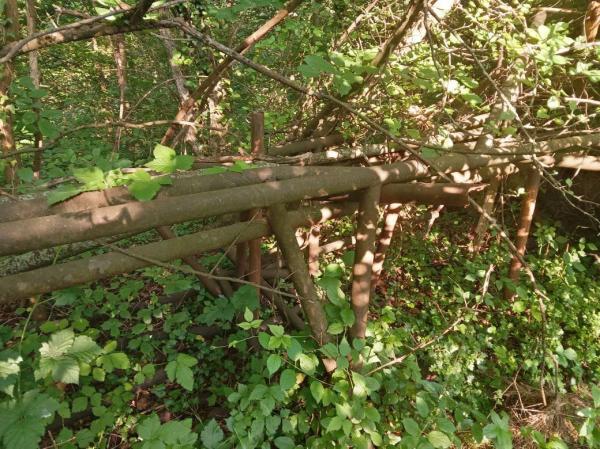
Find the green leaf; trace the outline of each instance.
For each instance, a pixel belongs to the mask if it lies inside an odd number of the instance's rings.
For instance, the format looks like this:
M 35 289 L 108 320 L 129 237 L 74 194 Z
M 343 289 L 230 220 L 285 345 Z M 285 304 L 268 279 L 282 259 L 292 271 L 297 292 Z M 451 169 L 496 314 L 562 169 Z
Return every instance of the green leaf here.
M 148 173 L 142 170 L 139 170 L 134 173 L 134 178 L 132 175 L 133 182 L 128 186 L 128 190 L 131 195 L 139 201 L 148 201 L 154 198 L 161 188 L 161 184 L 157 179 L 153 179 Z
M 105 174 L 100 168 L 96 167 L 88 167 L 86 168 L 74 169 L 73 172 L 74 177 L 81 183 L 84 184 L 85 190 L 101 190 L 106 189 L 107 185 L 105 181 Z
M 213 419 L 208 422 L 202 431 L 200 435 L 201 440 L 203 445 L 208 449 L 216 449 L 223 439 L 224 438 L 224 434 L 222 430 L 216 421 Z
M 293 440 L 289 437 L 285 437 L 281 436 L 283 437 L 277 437 L 274 441 L 275 446 L 279 449 L 293 449 L 295 448 L 295 444 Z
M 155 159 L 145 164 L 145 166 L 160 173 L 172 173 L 177 170 L 187 170 L 191 168 L 195 157 L 183 155 L 177 155 L 174 149 L 158 144 L 155 147 L 153 153 Z
M 418 424 L 414 419 L 410 418 L 404 418 L 402 421 L 404 427 L 406 431 L 410 434 L 414 436 L 418 436 L 422 433 Z
M 268 357 L 267 362 L 267 368 L 270 376 L 272 376 L 280 367 L 282 363 L 282 360 L 280 356 L 276 354 L 272 354 Z
M 283 390 L 288 390 L 295 386 L 296 384 L 296 373 L 294 370 L 290 369 L 286 369 L 281 373 L 280 380 L 280 385 Z
M 115 368 L 116 369 L 127 369 L 131 366 L 127 355 L 121 352 L 114 352 L 112 353 L 106 354 L 101 357 L 101 363 L 104 369 L 109 373 L 113 372 Z
M 57 137 L 60 132 L 58 128 L 45 118 L 41 118 L 38 122 L 38 127 L 43 136 L 47 137 L 51 139 Z
M 553 110 L 558 108 L 561 106 L 561 102 L 559 97 L 555 96 L 551 96 L 547 101 L 547 103 L 548 109 Z
M 345 420 L 345 418 L 340 416 L 334 416 L 328 423 L 326 431 L 329 432 L 333 432 L 341 429 Z
M 591 391 L 594 404 L 594 407 L 600 409 L 600 387 L 594 385 L 591 387 Z
M 327 332 L 332 335 L 338 335 L 344 332 L 344 328 L 343 324 L 338 322 L 335 322 L 328 326 Z
M 168 363 L 166 367 L 167 375 L 170 381 L 179 383 L 183 388 L 189 391 L 193 391 L 194 377 L 191 367 L 197 364 L 197 359 L 185 354 L 180 353 L 175 360 Z
M 323 57 L 316 55 L 310 55 L 305 57 L 304 64 L 299 67 L 299 72 L 303 75 L 308 78 L 317 77 L 324 73 L 336 74 L 338 71 L 334 65 L 327 61 Z
M 340 315 L 345 326 L 350 327 L 354 324 L 355 320 L 355 316 L 353 310 L 350 308 L 345 308 L 341 310 Z
M 47 201 L 49 205 L 53 205 L 75 196 L 83 192 L 84 190 L 82 187 L 66 184 L 50 191 L 47 196 Z
M 427 438 L 433 447 L 437 449 L 446 449 L 451 447 L 452 443 L 448 436 L 442 432 L 438 431 L 432 431 L 428 433 Z
M 77 413 L 86 410 L 88 406 L 88 398 L 85 396 L 79 396 L 73 400 L 72 407 L 72 411 L 73 413 Z
M 92 371 L 92 375 L 93 379 L 99 382 L 103 382 L 105 379 L 106 373 L 104 369 L 96 367 L 94 367 Z
M 310 390 L 313 397 L 317 403 L 320 403 L 322 399 L 325 392 L 325 390 L 321 382 L 317 381 L 312 381 L 310 385 Z
M 45 432 L 45 426 L 53 417 L 55 412 L 59 409 L 59 404 L 56 400 L 45 394 L 37 392 L 39 390 L 30 390 L 24 394 L 21 400 L 13 400 L 0 403 L 0 436 L 5 448 L 34 449 L 38 449 L 40 441 Z

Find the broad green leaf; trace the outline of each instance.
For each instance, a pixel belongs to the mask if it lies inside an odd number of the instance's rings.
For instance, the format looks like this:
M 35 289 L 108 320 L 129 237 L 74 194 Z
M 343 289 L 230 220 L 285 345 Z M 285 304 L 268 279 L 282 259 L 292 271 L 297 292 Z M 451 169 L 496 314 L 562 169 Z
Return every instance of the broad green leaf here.
M 100 168 L 96 167 L 87 167 L 73 170 L 73 175 L 79 182 L 83 184 L 86 190 L 100 190 L 104 189 L 108 186 L 105 181 L 105 174 Z
M 290 369 L 286 369 L 281 373 L 280 380 L 280 385 L 283 390 L 288 390 L 295 386 L 296 384 L 296 373 L 294 370 Z
M 267 362 L 267 368 L 270 376 L 272 376 L 280 367 L 282 363 L 282 360 L 280 356 L 276 354 L 272 354 L 268 357 Z
M 310 390 L 313 397 L 317 403 L 320 403 L 323 397 L 325 390 L 321 382 L 317 381 L 312 381 L 310 385 Z
M 114 352 L 112 353 L 106 354 L 101 357 L 101 362 L 104 369 L 109 373 L 113 372 L 116 369 L 128 369 L 130 365 L 129 359 L 126 354 L 119 352 Z
M 157 178 L 152 178 L 149 173 L 142 170 L 139 170 L 134 173 L 133 182 L 128 187 L 130 194 L 139 201 L 148 201 L 154 198 L 159 191 L 160 191 L 161 185 Z
M 323 73 L 327 73 L 334 74 L 339 72 L 334 65 L 327 61 L 323 57 L 316 55 L 310 55 L 305 57 L 304 64 L 299 67 L 299 72 L 307 78 L 316 77 L 320 76 Z
M 437 449 L 446 449 L 451 447 L 452 443 L 448 436 L 442 432 L 433 430 L 427 434 L 427 438 L 433 447 Z
M 284 436 L 275 438 L 274 442 L 275 446 L 279 449 L 293 449 L 295 448 L 295 444 L 293 440 L 289 437 L 282 437 Z
M 40 441 L 45 432 L 45 426 L 51 420 L 55 413 L 59 408 L 59 404 L 57 401 L 46 394 L 40 393 L 36 390 L 31 390 L 26 392 L 20 400 L 12 400 L 0 403 L 0 437 L 6 448 L 33 449 L 38 449 Z
M 203 445 L 208 449 L 216 449 L 223 439 L 224 438 L 224 434 L 222 430 L 216 421 L 213 419 L 206 424 L 200 435 L 201 440 Z
M 405 418 L 401 421 L 406 431 L 410 434 L 414 436 L 418 436 L 421 434 L 421 430 L 418 424 L 414 419 L 410 418 Z

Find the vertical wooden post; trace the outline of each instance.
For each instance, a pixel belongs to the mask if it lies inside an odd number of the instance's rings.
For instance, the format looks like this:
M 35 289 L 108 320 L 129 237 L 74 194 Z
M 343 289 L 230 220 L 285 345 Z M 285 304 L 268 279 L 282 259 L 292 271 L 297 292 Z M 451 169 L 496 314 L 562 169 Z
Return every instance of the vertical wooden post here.
M 519 225 L 515 242 L 518 254 L 522 257 L 525 255 L 527 243 L 535 210 L 537 197 L 541 179 L 541 172 L 535 167 L 531 167 L 526 182 L 526 193 L 522 200 L 521 211 L 519 221 Z M 518 256 L 513 255 L 509 271 L 509 277 L 515 284 L 518 280 L 522 264 Z M 505 287 L 504 294 L 505 299 L 512 299 L 515 293 Z
M 261 248 L 261 239 L 256 239 L 248 242 L 248 250 L 249 254 L 248 267 L 248 277 L 250 282 L 260 285 L 262 279 Z M 258 111 L 251 114 L 251 153 L 256 156 L 264 153 L 264 112 Z M 255 220 L 261 218 L 262 215 L 260 210 L 256 209 L 249 212 L 250 219 Z M 260 296 L 261 290 L 257 286 L 257 292 Z
M 351 330 L 352 338 L 364 338 L 366 331 L 370 298 L 372 273 L 375 250 L 376 233 L 378 222 L 378 208 L 382 186 L 378 184 L 365 190 L 360 197 L 357 221 L 355 258 L 353 269 L 352 296 L 352 306 L 355 316 L 355 322 Z
M 387 251 L 391 243 L 397 223 L 398 218 L 402 205 L 401 203 L 392 203 L 387 206 L 383 227 L 378 239 L 377 248 L 374 259 L 373 268 L 373 273 L 371 283 L 371 292 L 374 292 L 380 277 L 385 259 Z

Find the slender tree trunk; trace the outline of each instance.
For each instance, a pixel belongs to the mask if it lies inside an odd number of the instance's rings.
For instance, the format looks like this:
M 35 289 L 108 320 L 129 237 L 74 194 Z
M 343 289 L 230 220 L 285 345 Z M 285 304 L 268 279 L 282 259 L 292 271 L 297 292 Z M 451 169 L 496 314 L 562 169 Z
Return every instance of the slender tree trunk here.
M 588 4 L 584 24 L 584 34 L 587 42 L 591 42 L 595 41 L 597 36 L 600 25 L 600 1 L 596 0 L 591 0 Z
M 515 245 L 520 256 L 523 257 L 526 251 L 526 247 L 529 236 L 534 214 L 541 178 L 541 174 L 536 167 L 532 167 L 528 175 L 525 187 L 526 191 L 525 195 L 522 200 L 521 210 Z M 509 277 L 514 283 L 518 282 L 522 264 L 517 256 L 513 256 L 509 271 Z M 512 299 L 515 292 L 505 287 L 504 294 L 506 299 Z
M 379 216 L 378 211 L 379 200 L 382 186 L 378 184 L 367 189 L 361 196 L 357 221 L 355 258 L 353 269 L 352 294 L 351 300 L 356 322 L 350 331 L 353 338 L 364 338 L 366 333 L 371 289 L 372 274 L 374 259 L 376 234 Z
M 369 64 L 378 69 L 376 73 L 365 77 L 362 82 L 354 84 L 348 94 L 342 98 L 346 100 L 358 96 L 379 79 L 377 76 L 386 65 L 391 55 L 402 48 L 421 42 L 425 36 L 424 17 L 425 2 L 421 0 L 412 0 L 408 5 L 400 20 L 395 25 L 392 32 L 382 45 L 379 51 Z M 301 135 L 302 138 L 324 136 L 330 134 L 341 119 L 347 115 L 347 110 L 341 110 L 338 106 L 328 103 L 321 110 L 305 127 Z M 452 10 L 457 0 L 438 0 L 430 6 L 439 18 L 443 18 Z
M 125 39 L 124 35 L 116 35 L 111 38 L 113 46 L 113 50 L 115 62 L 117 79 L 119 90 L 119 105 L 118 120 L 123 121 L 127 109 L 126 96 L 127 81 L 126 74 L 126 58 Z M 116 156 L 119 152 L 123 128 L 117 127 L 115 130 L 115 139 L 113 153 Z
M 249 272 L 249 280 L 254 283 L 260 285 L 262 278 L 262 267 L 261 244 L 261 238 L 248 241 L 249 262 L 248 260 Z M 251 114 L 251 154 L 257 156 L 264 153 L 264 112 L 258 111 Z M 255 209 L 249 212 L 253 220 L 263 218 L 260 209 Z M 260 295 L 260 288 L 256 290 Z
M 387 251 L 391 244 L 394 234 L 402 204 L 398 203 L 392 203 L 387 206 L 384 218 L 384 222 L 382 230 L 380 234 L 374 259 L 373 270 L 373 275 L 371 283 L 371 292 L 373 293 L 379 281 L 382 271 Z
M 9 89 L 14 76 L 14 65 L 12 60 L 3 64 L 0 75 L 0 143 L 3 153 L 9 153 L 16 150 L 13 126 L 13 112 L 10 104 Z M 6 0 L 4 7 L 5 24 L 3 29 L 2 44 L 4 46 L 18 39 L 19 35 L 18 6 L 16 0 Z M 12 160 L 8 159 L 4 174 L 6 181 L 14 186 L 18 181 L 16 174 L 19 162 L 18 157 Z
M 483 211 L 490 217 L 493 213 L 495 201 L 500 183 L 500 177 L 495 175 L 491 180 L 485 192 L 484 199 L 482 206 Z M 479 252 L 483 243 L 486 234 L 488 229 L 489 223 L 484 214 L 481 214 L 474 232 L 475 235 L 470 249 L 473 252 Z
M 39 88 L 41 84 L 41 75 L 38 62 L 38 51 L 33 51 L 28 54 L 30 74 L 33 85 L 37 88 Z M 28 35 L 33 35 L 36 31 L 37 23 L 36 0 L 27 0 L 26 4 L 27 28 Z M 39 179 L 42 166 L 42 151 L 38 151 L 34 155 L 33 167 L 34 177 Z M 40 148 L 43 144 L 43 136 L 37 127 L 34 133 L 34 148 Z M 39 110 L 34 109 L 37 118 L 39 121 Z
M 323 304 L 311 279 L 305 259 L 297 243 L 294 230 L 289 222 L 289 215 L 284 205 L 278 204 L 269 208 L 269 221 L 281 252 L 291 272 L 292 281 L 296 289 L 313 335 L 319 345 L 323 345 L 330 340 L 327 330 L 327 321 Z M 335 361 L 331 360 L 325 362 L 327 371 L 335 370 Z
M 308 260 L 309 272 L 311 276 L 316 277 L 319 273 L 319 266 L 320 244 L 320 237 L 321 225 L 315 225 L 310 228 L 308 236 Z
M 198 100 L 204 97 L 206 102 L 211 93 L 225 74 L 228 69 L 234 62 L 234 58 L 226 57 L 200 85 L 191 93 L 191 97 L 185 102 L 182 105 L 176 116 L 175 120 L 181 120 L 188 121 L 191 113 Z M 247 52 L 255 43 L 259 41 L 301 4 L 303 0 L 290 0 L 285 6 L 259 28 L 236 47 L 236 51 L 243 54 Z M 161 140 L 162 145 L 166 145 L 174 138 L 177 128 L 177 124 L 169 128 Z

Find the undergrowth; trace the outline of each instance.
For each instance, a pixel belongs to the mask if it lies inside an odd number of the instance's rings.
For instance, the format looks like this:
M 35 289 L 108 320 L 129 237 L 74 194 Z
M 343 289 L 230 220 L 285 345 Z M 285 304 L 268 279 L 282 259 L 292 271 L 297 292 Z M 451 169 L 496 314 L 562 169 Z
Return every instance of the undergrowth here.
M 231 298 L 212 298 L 194 279 L 156 267 L 101 283 L 57 292 L 42 302 L 3 314 L 0 337 L 4 349 L 0 354 L 0 446 L 7 448 L 139 448 L 143 449 L 192 448 L 276 448 L 389 447 L 408 448 L 493 447 L 505 449 L 515 446 L 543 448 L 600 447 L 600 294 L 598 268 L 591 255 L 599 251 L 592 241 L 568 239 L 551 226 L 539 225 L 527 257 L 547 298 L 544 313 L 526 279 L 514 286 L 505 278 L 509 261 L 506 249 L 492 237 L 488 249 L 475 255 L 442 228 L 461 218 L 448 213 L 428 236 L 417 228 L 399 233 L 386 262 L 383 281 L 374 300 L 367 339 L 352 341 L 346 335 L 354 320 L 347 293 L 351 254 L 324 261 L 317 284 L 327 299 L 326 309 L 334 342 L 319 348 L 307 332 L 287 328 L 269 303 L 261 302 L 254 287 L 244 286 Z M 337 370 L 328 376 L 319 360 L 324 356 L 337 360 Z M 35 307 L 50 307 L 47 322 L 35 322 Z M 512 302 L 502 299 L 506 284 L 518 294 Z

